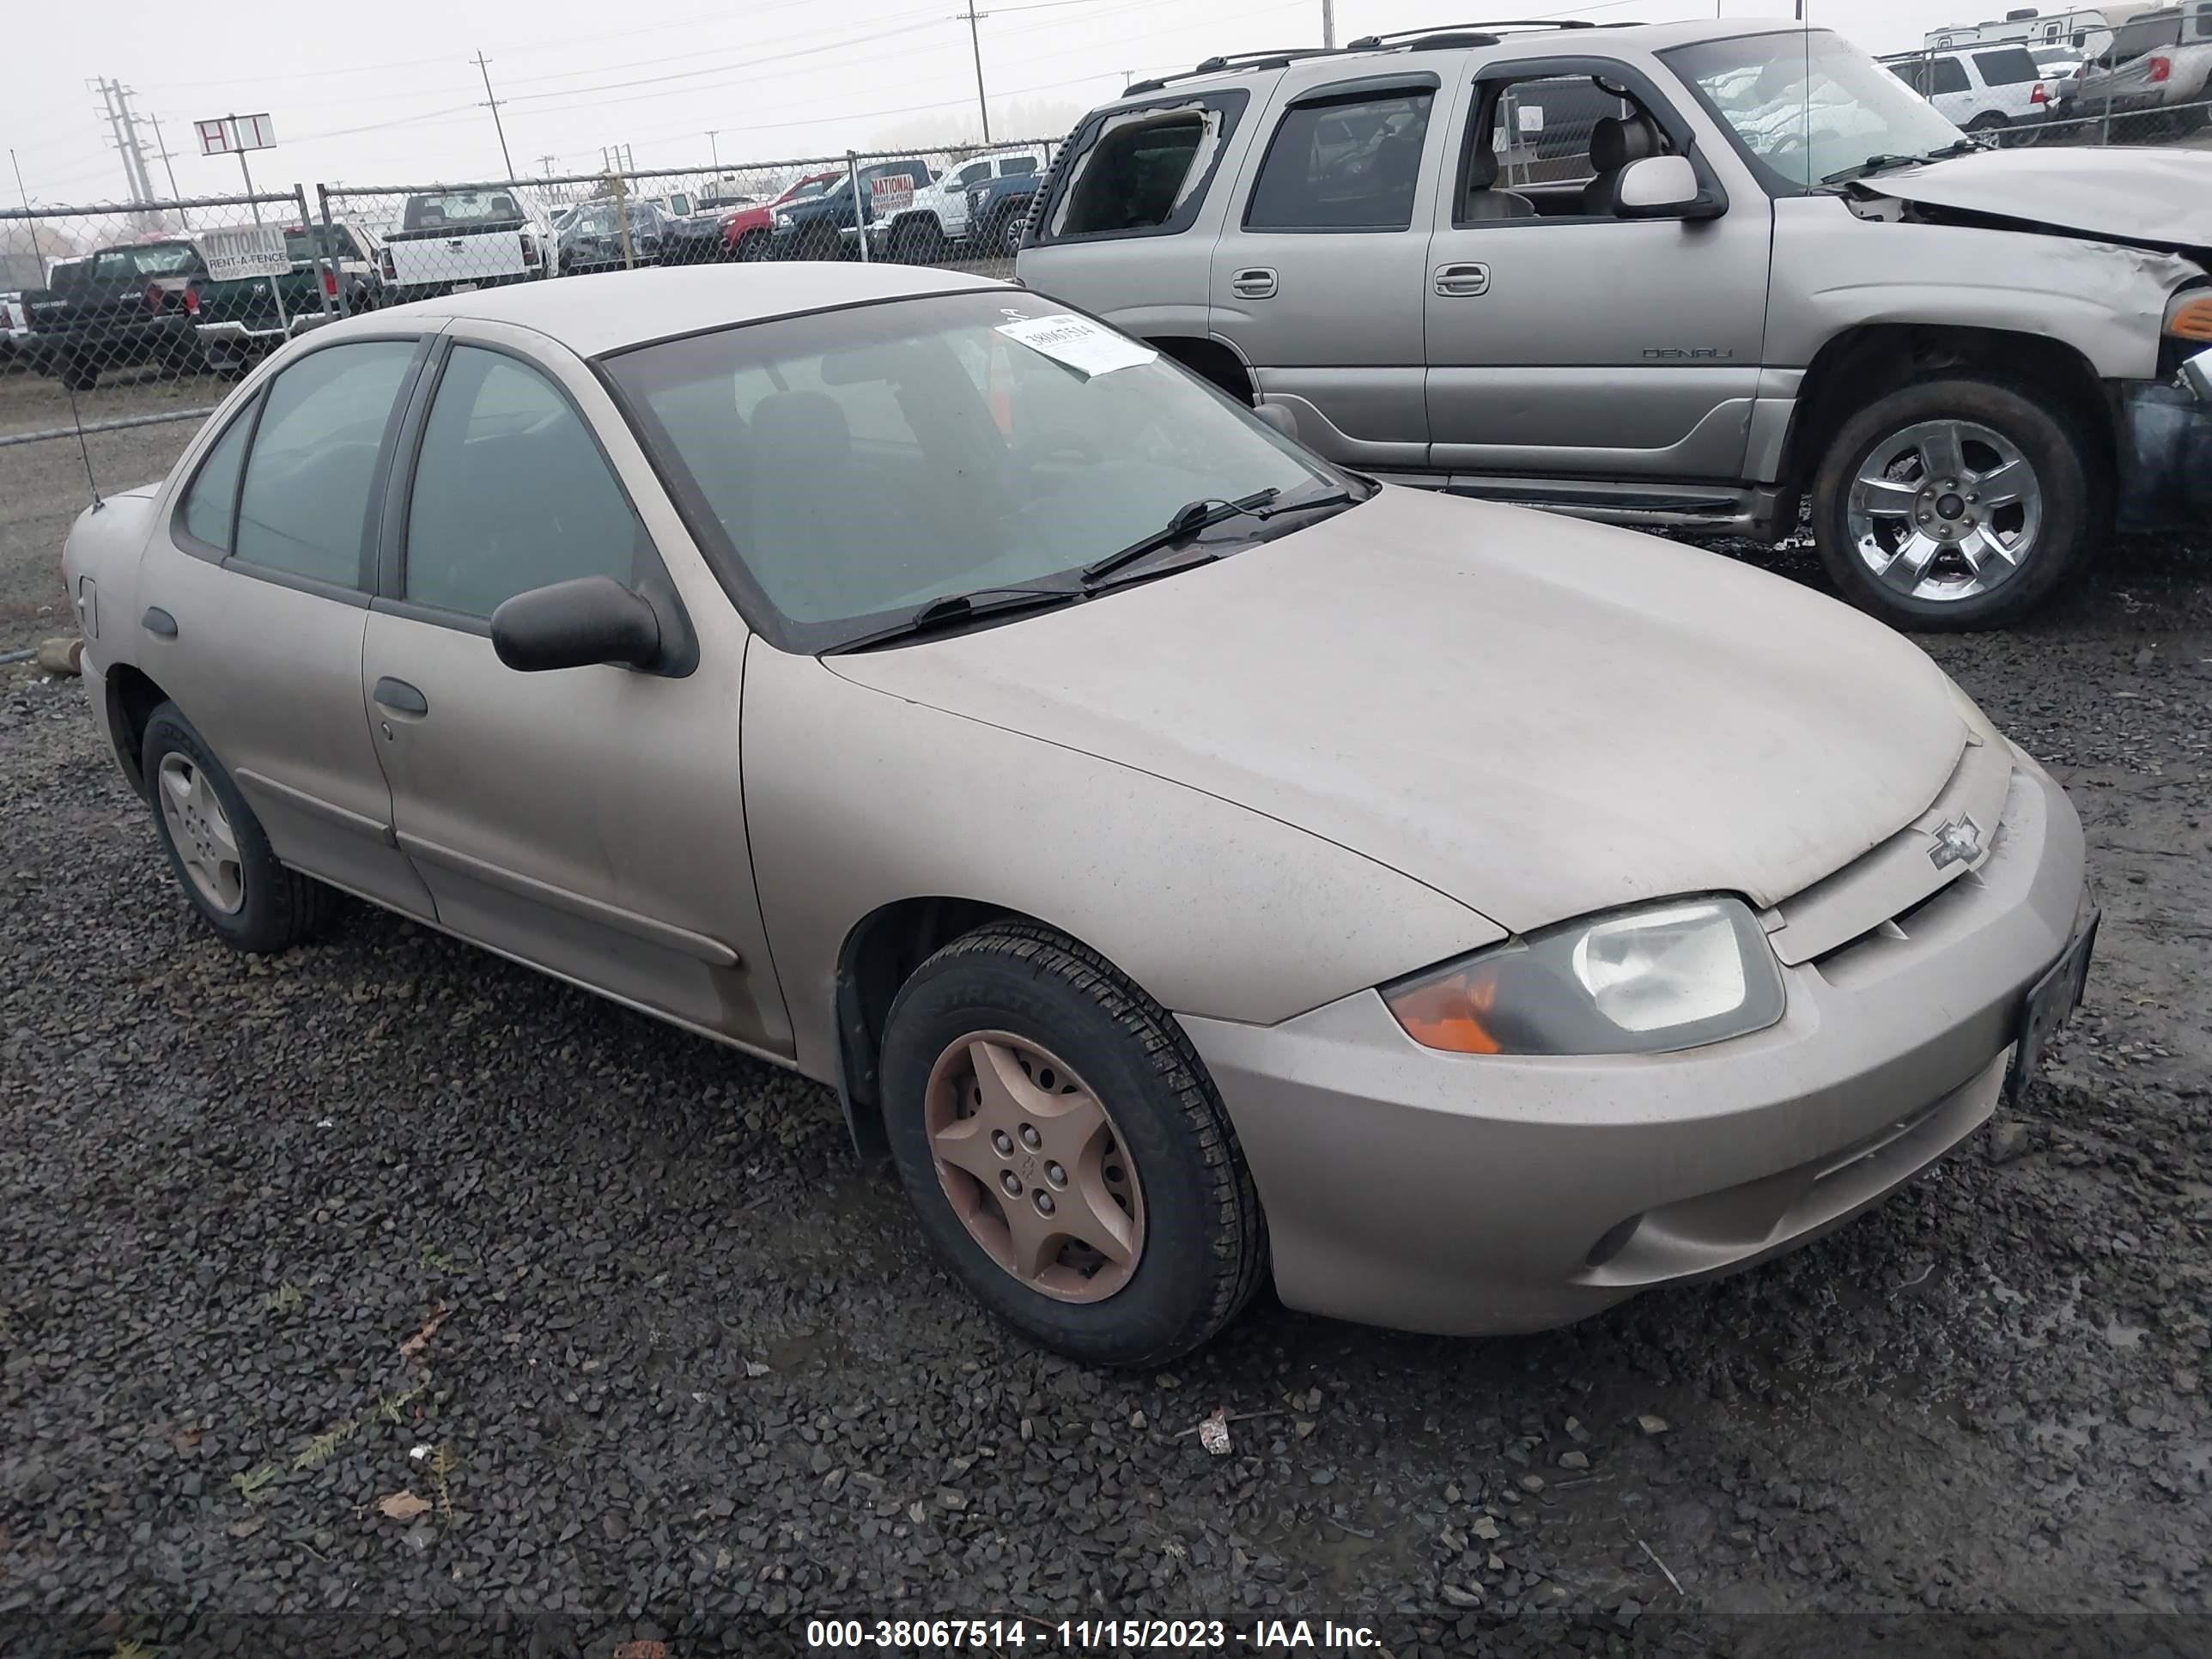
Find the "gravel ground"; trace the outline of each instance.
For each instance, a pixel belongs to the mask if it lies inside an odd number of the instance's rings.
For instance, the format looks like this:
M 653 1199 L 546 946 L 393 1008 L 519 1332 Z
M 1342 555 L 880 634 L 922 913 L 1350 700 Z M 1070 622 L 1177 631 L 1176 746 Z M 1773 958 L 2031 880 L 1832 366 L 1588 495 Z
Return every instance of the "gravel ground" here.
M 830 1093 L 386 915 L 356 908 L 326 942 L 270 963 L 229 954 L 194 924 L 73 683 L 0 670 L 0 1652 L 588 1653 L 792 1652 L 810 1618 L 1226 1616 L 1233 1632 L 1270 1617 L 1367 1624 L 1397 1656 L 1488 1650 L 1810 1652 L 1875 1633 L 1844 1617 L 1901 1613 L 1887 1652 L 1967 1651 L 1966 1636 L 2199 1653 L 2207 1637 L 2212 1185 L 2201 1120 L 2212 1089 L 2212 579 L 2204 547 L 2140 541 L 2113 549 L 2101 580 L 2025 631 L 1933 643 L 1947 669 L 2075 792 L 2106 920 L 2088 999 L 2022 1105 L 1894 1201 L 1808 1250 L 1730 1281 L 1652 1294 L 1566 1333 L 1479 1342 L 1393 1336 L 1260 1307 L 1208 1352 L 1156 1376 L 1092 1373 L 1033 1351 L 990 1323 L 921 1251 L 890 1176 L 854 1165 Z M 1189 1431 L 1217 1407 L 1232 1414 L 1233 1453 L 1210 1458 Z M 1808 554 L 1760 557 L 1814 580 Z

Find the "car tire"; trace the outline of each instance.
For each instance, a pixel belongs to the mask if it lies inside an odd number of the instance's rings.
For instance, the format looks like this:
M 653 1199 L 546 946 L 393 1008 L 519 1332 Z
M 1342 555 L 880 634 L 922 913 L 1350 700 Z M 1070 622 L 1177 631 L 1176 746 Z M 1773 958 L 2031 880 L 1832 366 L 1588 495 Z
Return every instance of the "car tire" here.
M 738 240 L 734 251 L 734 258 L 740 262 L 750 263 L 765 261 L 772 257 L 769 234 L 763 231 L 756 230 L 744 233 Z
M 1002 213 L 994 231 L 993 240 L 1004 257 L 1013 258 L 1018 254 L 1026 225 L 1026 205 L 1020 209 L 1008 210 Z
M 1970 134 L 2002 131 L 2009 125 L 2008 118 L 2002 112 L 1990 111 L 1978 115 L 1967 123 L 1964 130 Z
M 1257 1290 L 1268 1256 L 1264 1217 L 1227 1113 L 1190 1043 L 1171 1018 L 1094 952 L 1042 927 L 1009 921 L 962 936 L 925 961 L 897 994 L 889 1017 L 881 1065 L 885 1129 L 894 1164 L 930 1244 L 981 1303 L 1032 1340 L 1083 1363 L 1135 1367 L 1164 1364 L 1211 1340 L 1242 1310 Z M 1085 1234 L 1127 1252 L 1121 1261 L 1082 1243 Z M 957 1145 L 952 1155 L 984 1168 L 991 1181 L 939 1154 Z M 986 1098 L 980 1080 L 987 1074 L 1011 1081 Z M 963 1133 L 957 1126 L 981 1120 L 992 1127 Z M 1121 1218 L 1098 1224 L 1109 1205 Z
M 278 862 L 257 818 L 208 745 L 173 702 L 163 702 L 148 718 L 142 746 L 142 767 L 161 837 L 177 880 L 194 908 L 225 942 L 248 953 L 270 953 L 304 942 L 327 925 L 335 901 L 335 890 Z
M 1989 378 L 1960 375 L 1909 386 L 1881 398 L 1845 421 L 1832 440 L 1813 481 L 1812 524 L 1820 558 L 1843 598 L 1902 629 L 1960 632 L 2004 625 L 2033 610 L 2067 580 L 2103 521 L 2100 469 L 2080 434 L 2084 427 L 2036 388 Z M 1928 469 L 1929 455 L 1961 459 L 1961 475 L 1951 481 Z M 1973 486 L 1993 477 L 2008 500 L 1989 503 Z

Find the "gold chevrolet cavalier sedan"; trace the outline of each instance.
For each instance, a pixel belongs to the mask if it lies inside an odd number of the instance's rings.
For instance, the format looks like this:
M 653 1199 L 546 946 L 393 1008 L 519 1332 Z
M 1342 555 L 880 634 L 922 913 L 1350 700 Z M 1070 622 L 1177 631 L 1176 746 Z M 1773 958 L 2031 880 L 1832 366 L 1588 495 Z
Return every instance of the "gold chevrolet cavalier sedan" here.
M 112 497 L 79 520 L 65 550 L 93 700 L 191 904 L 230 944 L 270 952 L 306 939 L 343 890 L 835 1086 L 860 1149 L 889 1152 L 928 1238 L 981 1301 L 1035 1339 L 1092 1362 L 1156 1364 L 1212 1337 L 1268 1278 L 1291 1307 L 1428 1332 L 1513 1332 L 1571 1322 L 1646 1287 L 1739 1268 L 1837 1225 L 1926 1166 L 1984 1121 L 2078 998 L 2093 939 L 2079 824 L 2064 793 L 1904 637 L 1788 581 L 1626 532 L 1382 484 L 1328 464 L 1151 349 L 1025 289 L 927 269 L 789 265 L 658 270 L 461 295 L 332 324 L 274 354 L 227 399 L 164 483 Z

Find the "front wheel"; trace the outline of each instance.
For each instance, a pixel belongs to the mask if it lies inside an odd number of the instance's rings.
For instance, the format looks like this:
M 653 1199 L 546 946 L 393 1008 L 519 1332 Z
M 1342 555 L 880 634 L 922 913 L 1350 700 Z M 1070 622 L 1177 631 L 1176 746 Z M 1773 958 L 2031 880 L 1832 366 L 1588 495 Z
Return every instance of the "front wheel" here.
M 2094 462 L 2071 421 L 2033 388 L 1962 375 L 1911 386 L 1883 397 L 1843 424 L 1820 464 L 1813 489 L 1813 529 L 1823 562 L 1844 598 L 1901 629 L 1944 632 L 1991 628 L 2015 620 L 2049 596 L 2082 558 L 2099 523 Z
M 772 257 L 771 239 L 768 232 L 757 230 L 744 233 L 735 246 L 735 257 L 738 261 L 749 263 L 765 261 Z
M 1267 1255 L 1264 1218 L 1229 1119 L 1198 1058 L 1173 1019 L 1088 949 L 1036 925 L 1007 923 L 964 935 L 926 961 L 897 994 L 889 1018 L 882 1062 L 885 1125 L 894 1163 L 928 1240 L 980 1302 L 1035 1340 L 1085 1363 L 1137 1366 L 1163 1364 L 1206 1342 L 1236 1316 L 1255 1292 Z

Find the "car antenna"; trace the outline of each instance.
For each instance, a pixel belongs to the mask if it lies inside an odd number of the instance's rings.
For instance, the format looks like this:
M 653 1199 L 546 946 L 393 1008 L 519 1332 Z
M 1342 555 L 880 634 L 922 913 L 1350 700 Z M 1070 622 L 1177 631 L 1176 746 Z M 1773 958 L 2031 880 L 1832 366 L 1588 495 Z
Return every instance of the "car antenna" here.
M 79 443 L 81 458 L 86 474 L 93 509 L 97 512 L 104 504 L 98 490 L 74 388 L 64 376 L 64 386 L 69 398 L 72 425 Z M 33 211 L 23 180 L 15 149 L 11 147 L 9 154 L 22 203 L 34 255 L 38 258 L 41 272 L 48 269 L 39 241 L 37 216 Z

